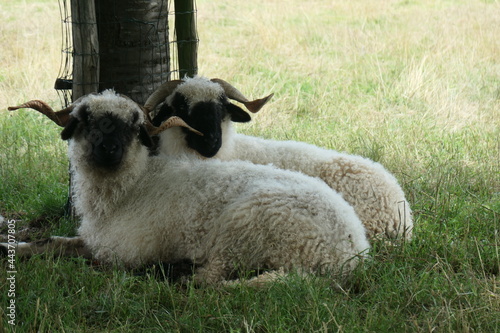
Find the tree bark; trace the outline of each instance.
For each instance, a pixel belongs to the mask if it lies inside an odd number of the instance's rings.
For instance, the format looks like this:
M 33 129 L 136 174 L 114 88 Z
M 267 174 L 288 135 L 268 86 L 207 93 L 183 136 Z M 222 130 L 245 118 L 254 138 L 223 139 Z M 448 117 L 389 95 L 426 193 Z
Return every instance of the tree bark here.
M 99 91 L 111 88 L 130 97 L 138 103 L 143 104 L 151 92 L 160 84 L 170 79 L 170 64 L 168 34 L 168 0 L 95 0 L 98 32 L 100 64 Z

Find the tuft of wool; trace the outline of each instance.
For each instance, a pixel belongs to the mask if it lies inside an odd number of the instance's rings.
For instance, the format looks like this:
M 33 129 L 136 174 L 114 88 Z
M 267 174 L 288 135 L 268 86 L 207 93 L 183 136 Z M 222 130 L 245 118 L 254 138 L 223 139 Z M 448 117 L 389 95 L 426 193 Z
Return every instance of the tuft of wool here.
M 207 78 L 198 76 L 194 78 L 187 77 L 183 79 L 183 82 L 176 87 L 176 92 L 181 94 L 186 97 L 189 106 L 193 105 L 199 102 L 216 101 L 222 96 L 224 95 L 224 91 L 222 87 L 217 83 L 211 81 Z M 173 95 L 170 95 L 167 99 L 167 103 L 170 103 Z

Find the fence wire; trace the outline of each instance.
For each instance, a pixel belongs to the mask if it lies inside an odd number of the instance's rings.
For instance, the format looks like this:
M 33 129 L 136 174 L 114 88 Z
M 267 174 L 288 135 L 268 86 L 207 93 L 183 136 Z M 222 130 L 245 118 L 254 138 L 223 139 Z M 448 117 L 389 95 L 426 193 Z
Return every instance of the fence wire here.
M 95 0 L 96 22 L 76 21 L 71 14 L 71 0 L 59 0 L 59 4 L 61 20 L 62 42 L 61 49 L 62 53 L 60 69 L 54 86 L 64 107 L 68 105 L 73 101 L 73 85 L 90 84 L 86 82 L 76 82 L 75 78 L 83 75 L 75 75 L 74 71 L 80 70 L 74 66 L 76 58 L 90 57 L 97 55 L 76 52 L 73 43 L 73 33 L 85 25 L 97 25 L 99 40 L 99 49 L 97 53 L 99 60 L 99 91 L 109 88 L 115 88 L 117 92 L 125 93 L 138 102 L 143 102 L 155 88 L 166 81 L 179 78 L 184 75 L 187 70 L 193 73 L 197 73 L 197 67 L 179 70 L 178 45 L 199 44 L 197 35 L 187 40 L 178 40 L 175 25 L 175 19 L 184 17 L 185 12 L 176 13 L 173 4 L 174 0 L 140 1 L 127 1 L 132 4 L 133 8 L 124 8 L 124 2 L 120 0 Z M 197 7 L 194 1 L 194 6 L 190 16 L 196 20 Z

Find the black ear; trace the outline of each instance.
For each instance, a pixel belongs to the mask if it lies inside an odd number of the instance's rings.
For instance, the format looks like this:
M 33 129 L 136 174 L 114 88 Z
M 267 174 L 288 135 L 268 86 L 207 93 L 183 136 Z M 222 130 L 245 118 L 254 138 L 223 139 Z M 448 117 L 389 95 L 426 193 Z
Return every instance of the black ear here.
M 251 119 L 250 115 L 241 108 L 231 103 L 230 103 L 226 105 L 227 111 L 231 117 L 232 122 L 238 122 L 242 123 L 245 122 L 249 122 Z
M 73 135 L 79 123 L 79 121 L 78 119 L 74 117 L 70 117 L 70 119 L 66 126 L 64 128 L 62 132 L 61 131 L 61 136 L 62 140 L 66 140 L 70 139 Z
M 146 128 L 144 125 L 140 125 L 139 130 L 139 138 L 140 140 L 143 145 L 149 148 L 153 147 L 154 144 L 153 141 Z

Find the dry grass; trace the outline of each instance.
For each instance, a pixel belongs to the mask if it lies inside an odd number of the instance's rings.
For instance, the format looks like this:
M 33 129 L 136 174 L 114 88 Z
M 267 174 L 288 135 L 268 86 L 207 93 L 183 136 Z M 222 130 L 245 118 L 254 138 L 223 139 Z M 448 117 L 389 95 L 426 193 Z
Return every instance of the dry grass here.
M 236 81 L 252 94 L 262 94 L 271 91 L 281 92 L 268 110 L 260 115 L 259 123 L 271 122 L 284 113 L 308 106 L 312 117 L 338 113 L 357 121 L 368 122 L 378 127 L 388 117 L 402 117 L 413 123 L 423 117 L 433 119 L 446 129 L 457 129 L 472 125 L 486 126 L 490 129 L 498 127 L 500 120 L 499 106 L 500 48 L 500 10 L 498 5 L 474 2 L 468 3 L 421 1 L 388 1 L 373 3 L 361 1 L 328 2 L 324 1 L 303 2 L 295 1 L 284 3 L 278 1 L 238 2 L 226 3 L 202 1 L 199 6 L 200 46 L 200 73 L 209 76 L 221 76 Z M 315 105 L 303 106 L 301 101 L 309 96 Z M 419 105 L 425 104 L 425 110 L 419 109 Z M 387 100 L 393 100 L 391 105 L 387 105 Z M 374 95 L 369 89 L 377 90 Z
M 387 1 L 382 3 L 352 2 L 291 1 L 284 4 L 278 1 L 237 2 L 220 2 L 198 1 L 198 21 L 200 40 L 200 74 L 212 77 L 220 76 L 236 83 L 249 94 L 261 95 L 273 90 L 278 93 L 270 108 L 257 119 L 262 126 L 289 119 L 298 109 L 308 107 L 312 117 L 327 117 L 333 112 L 356 121 L 370 122 L 375 126 L 386 117 L 403 117 L 414 123 L 424 116 L 433 119 L 446 129 L 458 129 L 475 124 L 492 129 L 500 125 L 499 99 L 500 9 L 494 4 L 473 2 Z M 49 101 L 58 101 L 53 85 L 60 67 L 61 55 L 61 27 L 58 5 L 55 1 L 0 3 L 0 41 L 3 46 L 0 56 L 0 108 L 30 98 L 42 98 Z M 404 101 L 425 104 L 425 111 L 419 110 L 418 105 L 404 105 Z M 384 105 L 385 101 L 398 98 L 402 104 Z M 304 97 L 316 105 L 304 105 Z M 376 89 L 376 95 L 362 89 L 368 89 Z M 15 13 L 23 13 L 22 20 Z
M 59 70 L 61 58 L 61 26 L 58 5 L 57 1 L 49 1 L 0 1 L 0 44 L 2 48 L 0 55 L 0 112 L 4 111 L 7 106 L 35 98 L 43 99 L 51 102 L 58 101 L 57 93 L 53 88 Z

